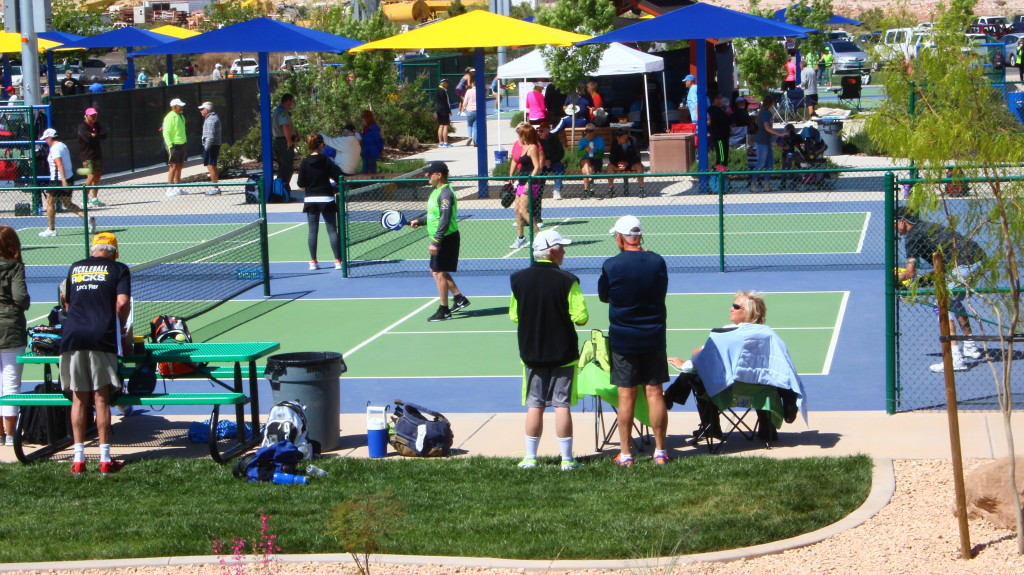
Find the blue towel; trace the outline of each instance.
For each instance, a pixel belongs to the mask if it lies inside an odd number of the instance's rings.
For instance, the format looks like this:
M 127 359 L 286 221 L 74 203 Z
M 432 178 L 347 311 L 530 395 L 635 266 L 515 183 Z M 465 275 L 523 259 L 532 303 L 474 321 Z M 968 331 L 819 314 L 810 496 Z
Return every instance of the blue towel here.
M 190 424 L 188 432 L 189 440 L 194 443 L 200 443 L 204 444 L 209 442 L 209 436 L 208 431 L 210 420 L 207 419 L 202 422 L 194 422 Z M 217 422 L 216 435 L 218 440 L 237 437 L 237 426 L 236 421 L 225 419 Z M 252 437 L 251 425 L 248 423 L 245 424 L 246 437 Z

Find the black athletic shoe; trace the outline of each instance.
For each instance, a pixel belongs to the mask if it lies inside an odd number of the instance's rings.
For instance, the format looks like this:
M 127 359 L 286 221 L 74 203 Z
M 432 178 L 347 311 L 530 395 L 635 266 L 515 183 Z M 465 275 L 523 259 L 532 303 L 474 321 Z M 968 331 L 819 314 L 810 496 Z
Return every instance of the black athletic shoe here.
M 454 298 L 453 305 L 450 312 L 455 312 L 467 307 L 470 305 L 470 301 L 464 296 L 460 294 L 460 295 Z
M 450 310 L 446 307 L 440 306 L 437 311 L 433 315 L 428 318 L 428 322 L 436 322 L 451 319 L 452 315 Z

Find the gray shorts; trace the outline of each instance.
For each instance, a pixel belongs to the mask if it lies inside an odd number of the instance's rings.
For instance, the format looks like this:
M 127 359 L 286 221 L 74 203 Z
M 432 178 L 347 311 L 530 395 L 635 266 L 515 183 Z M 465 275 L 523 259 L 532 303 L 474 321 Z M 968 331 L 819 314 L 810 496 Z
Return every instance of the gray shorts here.
M 525 402 L 528 408 L 561 407 L 569 407 L 571 403 L 573 382 L 576 368 L 575 364 L 567 366 L 538 368 L 524 367 Z
M 118 374 L 118 364 L 117 355 L 113 353 L 93 351 L 72 351 L 61 353 L 59 365 L 60 377 L 63 388 L 78 392 L 85 391 L 96 391 L 108 385 L 120 388 L 121 384 Z
M 669 380 L 666 352 L 659 352 L 636 354 L 619 354 L 611 351 L 612 366 L 611 371 L 611 381 L 614 386 L 628 388 L 643 385 L 651 385 L 660 386 Z

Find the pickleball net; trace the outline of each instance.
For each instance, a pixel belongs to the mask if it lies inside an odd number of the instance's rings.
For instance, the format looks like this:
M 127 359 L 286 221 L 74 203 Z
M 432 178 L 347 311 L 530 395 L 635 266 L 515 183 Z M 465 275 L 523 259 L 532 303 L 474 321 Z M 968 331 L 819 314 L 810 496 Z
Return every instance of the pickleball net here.
M 157 315 L 171 315 L 191 319 L 215 307 L 264 282 L 262 219 L 242 226 L 203 243 L 142 263 L 130 266 L 136 323 L 147 322 Z

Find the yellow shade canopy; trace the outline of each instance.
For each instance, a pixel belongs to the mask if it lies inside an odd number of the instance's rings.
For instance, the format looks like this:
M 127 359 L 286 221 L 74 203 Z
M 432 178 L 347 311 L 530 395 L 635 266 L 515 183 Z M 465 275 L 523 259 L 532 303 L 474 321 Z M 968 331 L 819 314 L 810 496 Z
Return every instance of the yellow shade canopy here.
M 21 53 L 22 37 L 19 33 L 9 32 L 11 33 L 0 33 L 0 53 Z M 60 43 L 47 40 L 41 38 L 37 38 L 38 47 L 40 51 L 61 46 Z
M 190 38 L 199 35 L 200 33 L 195 31 L 171 25 L 165 25 L 149 30 L 152 32 L 180 39 Z
M 566 46 L 591 38 L 586 35 L 578 34 L 523 21 L 481 10 L 475 10 L 431 25 L 352 48 L 350 52 L 387 49 L 403 50 L 422 49 L 467 49 L 509 46 L 553 45 Z

